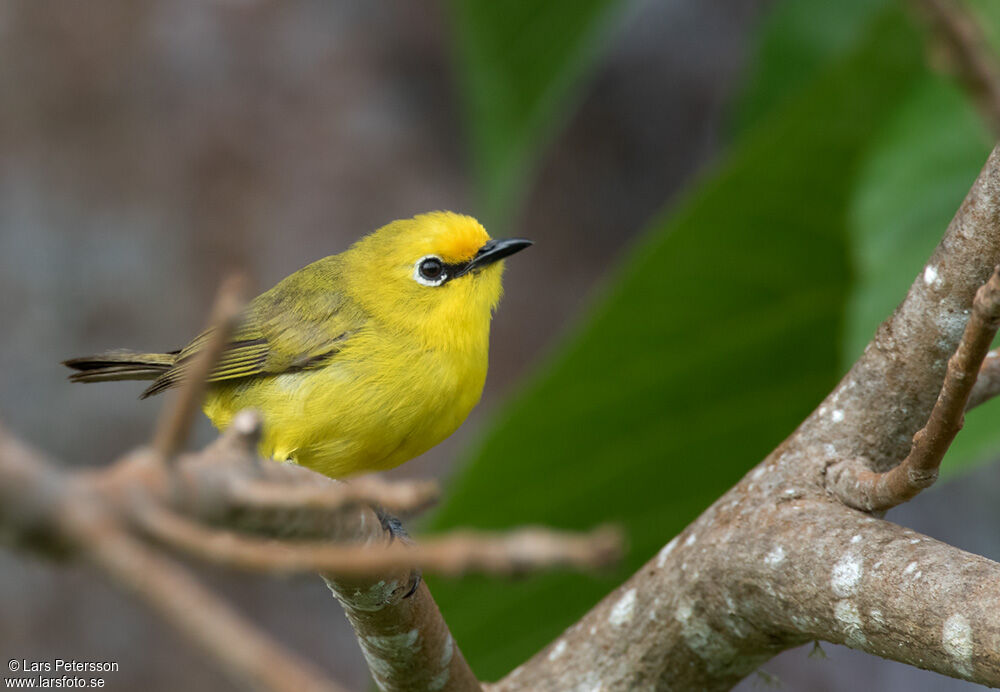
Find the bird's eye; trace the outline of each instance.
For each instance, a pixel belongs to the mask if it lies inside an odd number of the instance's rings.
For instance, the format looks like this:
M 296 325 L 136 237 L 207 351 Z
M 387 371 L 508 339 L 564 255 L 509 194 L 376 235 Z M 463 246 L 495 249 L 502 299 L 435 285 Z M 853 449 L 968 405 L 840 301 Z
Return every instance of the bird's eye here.
M 414 278 L 418 283 L 428 286 L 439 286 L 447 279 L 447 275 L 444 264 L 439 257 L 432 256 L 427 256 L 419 260 L 416 264 L 414 274 Z
M 429 258 L 422 261 L 420 265 L 420 273 L 424 278 L 432 281 L 439 279 L 443 272 L 443 265 L 441 261 L 436 258 Z

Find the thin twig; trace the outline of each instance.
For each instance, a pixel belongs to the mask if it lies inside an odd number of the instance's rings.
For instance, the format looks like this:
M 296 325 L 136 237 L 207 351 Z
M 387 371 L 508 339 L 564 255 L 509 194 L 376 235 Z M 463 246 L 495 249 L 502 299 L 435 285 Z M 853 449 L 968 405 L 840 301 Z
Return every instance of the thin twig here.
M 955 0 L 911 0 L 930 21 L 941 38 L 957 77 L 967 88 L 988 120 L 994 132 L 1000 133 L 1000 67 L 976 20 L 961 3 Z
M 622 536 L 615 529 L 601 528 L 585 535 L 537 529 L 525 529 L 508 533 L 454 532 L 438 538 L 427 538 L 411 546 L 397 541 L 384 546 L 364 545 L 294 544 L 286 541 L 251 539 L 229 532 L 211 530 L 180 516 L 153 506 L 139 510 L 136 517 L 142 528 L 155 538 L 187 554 L 212 563 L 246 570 L 286 574 L 320 572 L 341 577 L 361 577 L 393 571 L 417 568 L 452 576 L 472 572 L 486 572 L 492 574 L 515 574 L 543 568 L 564 567 L 591 569 L 610 565 L 620 557 Z
M 914 435 L 910 452 L 899 465 L 883 473 L 874 472 L 859 460 L 842 461 L 832 465 L 827 473 L 828 485 L 840 499 L 851 506 L 868 511 L 883 511 L 907 501 L 932 484 L 937 478 L 941 461 L 963 424 L 964 414 L 979 372 L 1000 323 L 1000 267 L 996 267 L 988 282 L 976 292 L 971 315 L 956 351 L 949 361 L 946 377 L 926 425 Z
M 186 438 L 206 387 L 207 378 L 223 353 L 245 303 L 246 279 L 241 275 L 232 275 L 220 285 L 210 317 L 205 344 L 191 359 L 176 395 L 166 406 L 161 415 L 153 438 L 152 447 L 160 459 L 169 460 L 175 455 Z
M 308 485 L 296 484 L 280 484 L 269 481 L 241 480 L 232 484 L 228 491 L 227 503 L 234 508 L 252 512 L 282 511 L 336 513 L 361 504 L 375 504 L 394 514 L 410 515 L 428 509 L 438 498 L 440 494 L 438 483 L 430 481 L 398 482 L 392 483 L 371 477 L 344 482 L 317 483 Z
M 970 395 L 966 410 L 970 410 L 999 395 L 1000 395 L 1000 351 L 995 349 L 988 352 L 978 375 L 976 382 Z

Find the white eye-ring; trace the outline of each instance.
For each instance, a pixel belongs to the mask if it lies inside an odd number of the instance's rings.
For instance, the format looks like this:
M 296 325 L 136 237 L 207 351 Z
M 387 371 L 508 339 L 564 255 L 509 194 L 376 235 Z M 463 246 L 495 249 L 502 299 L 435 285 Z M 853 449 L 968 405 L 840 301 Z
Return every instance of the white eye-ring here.
M 433 287 L 442 285 L 448 278 L 443 261 L 438 256 L 430 255 L 422 258 L 415 263 L 413 279 L 422 285 Z

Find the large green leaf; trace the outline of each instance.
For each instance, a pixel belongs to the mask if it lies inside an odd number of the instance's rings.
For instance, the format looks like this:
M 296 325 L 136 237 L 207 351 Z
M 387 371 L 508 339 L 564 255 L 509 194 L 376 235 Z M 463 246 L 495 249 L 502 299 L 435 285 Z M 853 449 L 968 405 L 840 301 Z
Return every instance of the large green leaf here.
M 567 112 L 575 90 L 609 37 L 621 0 L 505 0 L 452 0 L 450 5 L 457 52 L 456 59 L 471 139 L 473 161 L 481 198 L 478 206 L 483 221 L 493 228 L 504 225 L 530 179 L 544 143 Z
M 511 584 L 485 580 L 435 581 L 433 589 L 458 640 L 480 676 L 498 677 L 549 641 L 700 512 L 786 436 L 836 382 L 840 366 L 841 319 L 850 277 L 846 219 L 854 172 L 873 135 L 922 73 L 921 43 L 901 16 L 888 14 L 852 54 L 770 115 L 673 215 L 659 219 L 631 254 L 590 316 L 527 388 L 506 407 L 451 490 L 435 522 L 438 528 L 460 526 L 501 527 L 534 522 L 577 529 L 612 520 L 624 524 L 633 547 L 620 573 L 601 578 L 576 575 L 549 575 Z
M 993 141 L 965 95 L 941 77 L 928 76 L 919 82 L 896 114 L 875 139 L 875 145 L 861 165 L 849 214 L 849 225 L 856 275 L 846 319 L 843 358 L 845 368 L 859 356 L 880 322 L 893 310 L 932 252 L 989 153 Z M 945 475 L 967 467 L 973 462 L 993 458 L 1000 447 L 999 407 L 995 402 L 969 416 L 967 424 L 949 452 L 942 469 Z

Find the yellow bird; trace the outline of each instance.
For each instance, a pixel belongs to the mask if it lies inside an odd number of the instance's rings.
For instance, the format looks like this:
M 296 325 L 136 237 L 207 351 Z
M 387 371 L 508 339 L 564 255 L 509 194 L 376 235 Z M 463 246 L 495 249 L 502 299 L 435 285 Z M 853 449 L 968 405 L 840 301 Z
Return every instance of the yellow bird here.
M 335 478 L 395 467 L 433 447 L 457 429 L 480 398 L 487 371 L 490 318 L 501 296 L 502 259 L 532 244 L 524 239 L 493 240 L 474 218 L 447 212 L 435 212 L 395 221 L 360 239 L 344 253 L 326 257 L 297 271 L 249 303 L 225 351 L 210 376 L 203 410 L 217 428 L 225 429 L 239 410 L 252 407 L 262 414 L 265 426 L 260 448 L 262 456 L 293 461 Z M 205 332 L 181 350 L 168 353 L 111 352 L 67 361 L 73 381 L 154 380 L 141 397 L 153 395 L 181 382 L 192 356 L 206 343 Z

